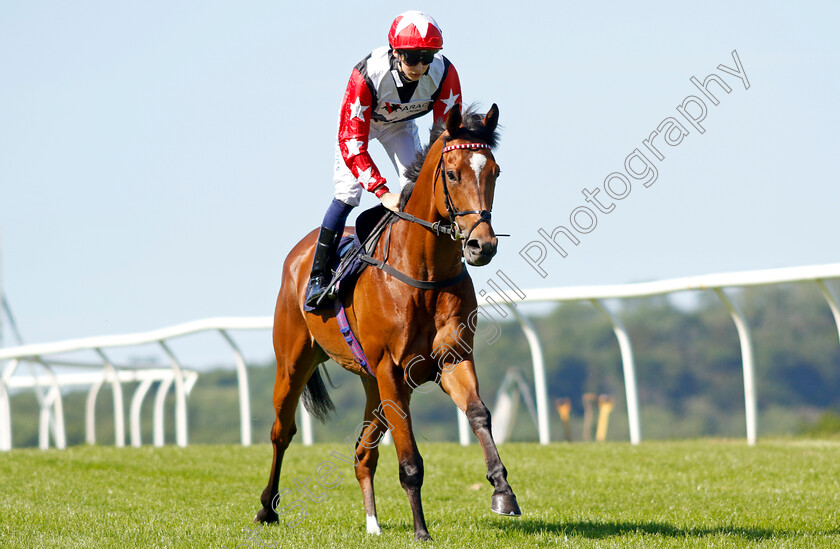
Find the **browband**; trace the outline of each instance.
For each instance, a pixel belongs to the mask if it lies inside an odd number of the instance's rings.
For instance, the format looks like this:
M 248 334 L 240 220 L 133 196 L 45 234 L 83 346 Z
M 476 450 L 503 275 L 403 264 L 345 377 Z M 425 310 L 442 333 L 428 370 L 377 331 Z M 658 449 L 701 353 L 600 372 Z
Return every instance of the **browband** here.
M 452 150 L 461 149 L 491 149 L 491 145 L 480 143 L 467 143 L 465 144 L 458 144 L 445 146 L 442 151 L 442 154 L 448 152 Z

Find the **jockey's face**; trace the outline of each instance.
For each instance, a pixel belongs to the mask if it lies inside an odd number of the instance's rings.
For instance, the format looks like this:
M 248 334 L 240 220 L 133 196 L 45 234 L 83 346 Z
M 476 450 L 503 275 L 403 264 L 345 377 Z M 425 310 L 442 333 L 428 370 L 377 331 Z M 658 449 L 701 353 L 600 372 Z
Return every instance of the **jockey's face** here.
M 426 64 L 419 62 L 414 65 L 408 65 L 403 59 L 397 51 L 393 52 L 394 57 L 399 58 L 399 68 L 402 74 L 410 81 L 415 82 L 419 80 L 423 74 L 427 71 L 429 64 Z

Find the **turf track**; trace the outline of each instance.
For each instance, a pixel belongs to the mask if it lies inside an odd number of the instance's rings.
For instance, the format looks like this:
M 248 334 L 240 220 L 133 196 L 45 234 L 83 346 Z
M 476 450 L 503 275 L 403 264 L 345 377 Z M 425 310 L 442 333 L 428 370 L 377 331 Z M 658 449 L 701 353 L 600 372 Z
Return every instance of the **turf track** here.
M 840 547 L 840 441 L 792 440 L 762 440 L 751 449 L 741 441 L 701 440 L 678 442 L 646 442 L 636 448 L 624 443 L 588 444 L 506 444 L 500 450 L 524 513 L 519 519 L 496 516 L 489 511 L 491 488 L 485 480 L 480 448 L 437 443 L 420 443 L 425 462 L 424 505 L 433 547 Z M 293 480 L 313 479 L 318 465 L 328 459 L 340 467 L 328 479 L 338 484 L 333 490 L 311 489 L 323 502 L 307 501 L 306 516 L 296 526 L 278 525 L 254 529 L 250 522 L 266 479 L 271 453 L 270 446 L 205 446 L 150 448 L 75 447 L 64 451 L 17 450 L 0 455 L 0 547 L 398 547 L 414 546 L 408 504 L 399 484 L 393 447 L 383 447 L 377 479 L 377 499 L 382 536 L 365 535 L 361 496 L 351 468 L 330 454 L 344 449 L 340 444 L 322 444 L 307 448 L 294 444 L 287 454 L 280 486 L 292 489 L 284 503 L 302 497 Z

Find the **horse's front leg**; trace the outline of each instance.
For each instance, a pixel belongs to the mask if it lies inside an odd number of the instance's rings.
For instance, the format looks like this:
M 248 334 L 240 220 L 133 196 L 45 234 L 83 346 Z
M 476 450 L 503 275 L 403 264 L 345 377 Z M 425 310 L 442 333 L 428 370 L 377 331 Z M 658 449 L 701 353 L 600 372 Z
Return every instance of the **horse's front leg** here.
M 440 385 L 443 389 L 466 415 L 473 431 L 482 447 L 487 469 L 486 479 L 494 486 L 491 510 L 499 514 L 518 517 L 521 513 L 514 493 L 507 480 L 507 471 L 502 462 L 491 432 L 491 414 L 478 395 L 478 383 L 472 361 L 467 360 L 456 364 L 446 366 L 441 373 Z
M 383 367 L 376 370 L 384 373 L 378 376 L 378 384 L 381 402 L 374 415 L 383 418 L 391 432 L 398 458 L 400 483 L 407 494 L 413 517 L 415 540 L 431 540 L 426 524 L 421 499 L 421 490 L 424 474 L 423 461 L 416 444 L 409 410 L 410 390 L 404 379 L 393 371 Z

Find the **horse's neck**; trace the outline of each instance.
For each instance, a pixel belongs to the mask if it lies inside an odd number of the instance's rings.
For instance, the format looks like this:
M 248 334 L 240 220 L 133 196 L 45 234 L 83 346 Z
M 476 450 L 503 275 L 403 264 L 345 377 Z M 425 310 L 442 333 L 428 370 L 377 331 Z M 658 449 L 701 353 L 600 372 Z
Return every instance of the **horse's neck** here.
M 438 280 L 454 277 L 460 272 L 463 253 L 460 243 L 445 235 L 438 236 L 428 229 L 418 224 L 405 221 L 394 225 L 392 234 L 389 261 L 409 275 L 419 279 Z M 437 209 L 435 201 L 435 174 L 440 154 L 440 146 L 431 149 L 405 208 L 405 212 L 431 223 L 439 221 L 444 224 L 449 223 L 449 219 L 443 219 Z

